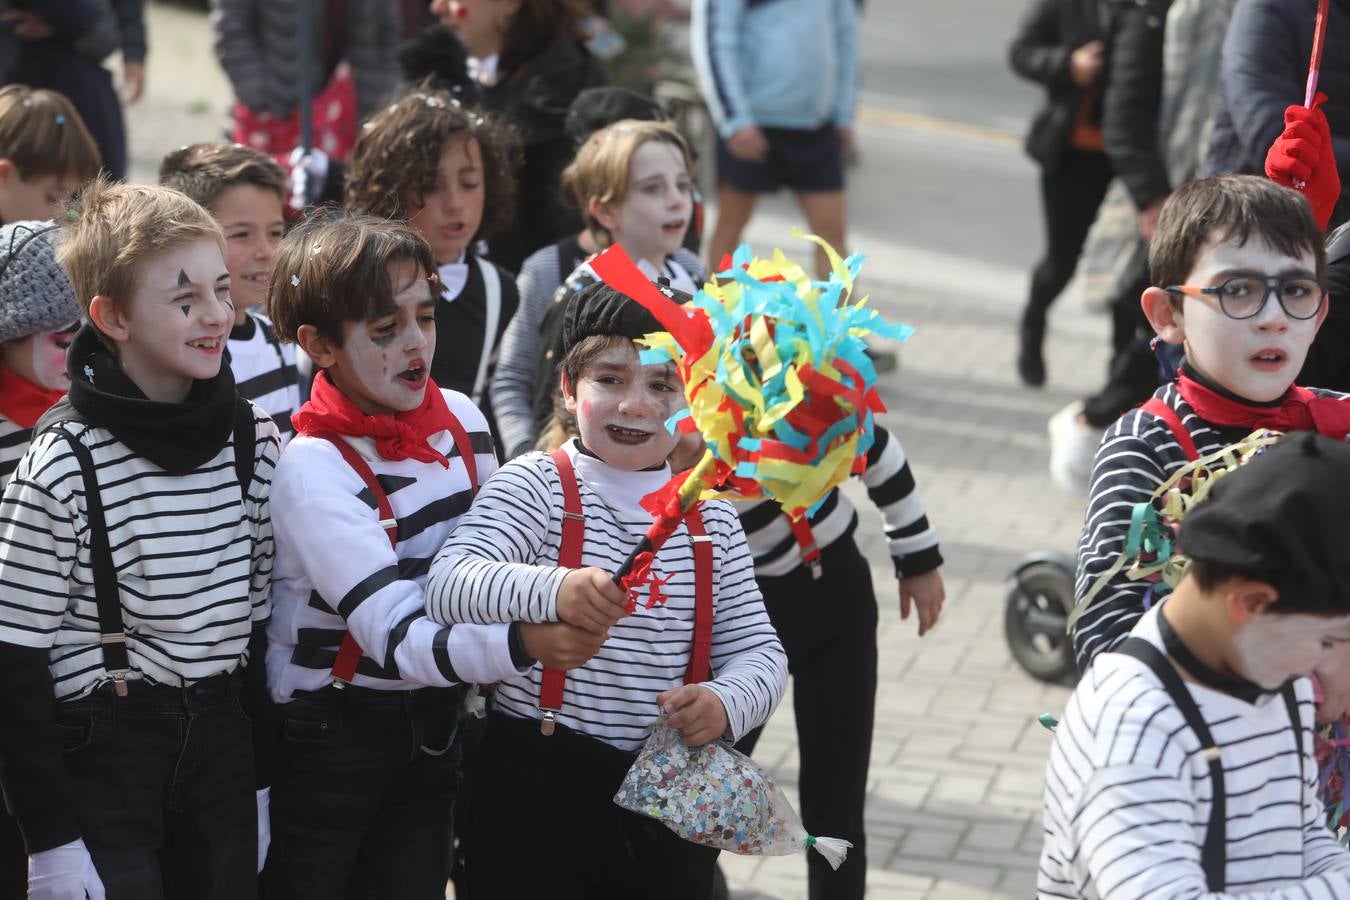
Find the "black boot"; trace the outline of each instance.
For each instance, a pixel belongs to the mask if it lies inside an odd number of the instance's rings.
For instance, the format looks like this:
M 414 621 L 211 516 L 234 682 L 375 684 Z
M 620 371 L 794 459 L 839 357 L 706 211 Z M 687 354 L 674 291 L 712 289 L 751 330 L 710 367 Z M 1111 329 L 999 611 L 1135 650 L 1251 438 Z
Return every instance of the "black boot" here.
M 1019 351 L 1017 358 L 1017 368 L 1019 376 L 1025 385 L 1032 387 L 1040 387 L 1045 384 L 1046 374 L 1042 350 L 1044 331 L 1043 327 L 1038 328 L 1024 323 L 1020 331 Z

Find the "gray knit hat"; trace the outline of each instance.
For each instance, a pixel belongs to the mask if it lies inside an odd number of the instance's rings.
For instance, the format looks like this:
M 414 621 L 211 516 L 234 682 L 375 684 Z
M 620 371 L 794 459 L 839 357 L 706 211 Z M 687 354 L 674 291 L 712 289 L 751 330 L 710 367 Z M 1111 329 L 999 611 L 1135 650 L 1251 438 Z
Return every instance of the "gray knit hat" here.
M 50 221 L 22 221 L 0 227 L 0 343 L 22 339 L 39 332 L 59 330 L 79 320 L 81 313 L 68 277 L 55 258 L 55 245 L 59 233 L 57 224 Z

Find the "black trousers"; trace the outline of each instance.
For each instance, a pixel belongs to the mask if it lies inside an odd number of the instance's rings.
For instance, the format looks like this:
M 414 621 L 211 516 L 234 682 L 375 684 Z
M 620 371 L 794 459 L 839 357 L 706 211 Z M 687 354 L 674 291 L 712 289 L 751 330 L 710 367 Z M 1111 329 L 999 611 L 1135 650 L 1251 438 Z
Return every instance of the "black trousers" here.
M 827 547 L 822 554 L 823 578 L 815 581 L 804 565 L 784 577 L 758 577 L 768 614 L 785 648 L 791 673 L 800 760 L 799 789 L 802 821 L 809 835 L 847 838 L 854 846 L 837 872 L 815 851 L 806 852 L 810 900 L 863 898 L 867 865 L 864 808 L 873 728 L 877 673 L 877 606 L 868 565 L 850 535 Z M 762 730 L 757 728 L 736 745 L 742 752 L 751 753 Z
M 659 821 L 618 807 L 612 799 L 636 756 L 560 726 L 552 736 L 541 736 L 538 722 L 490 712 L 479 753 L 469 828 L 470 842 L 467 871 L 470 898 L 548 898 L 554 900 L 706 900 L 711 894 L 717 850 L 683 840 Z
M 257 832 L 252 727 L 239 702 L 240 678 L 218 675 L 185 689 L 132 683 L 127 697 L 116 697 L 109 684 L 87 698 L 58 704 L 58 719 L 78 825 L 110 900 L 180 900 L 228 900 L 257 897 Z
M 450 838 L 459 753 L 455 744 L 462 690 L 428 688 L 412 691 L 378 691 L 349 686 L 341 690 L 331 687 L 280 706 L 281 731 L 271 795 L 272 842 L 263 881 L 263 895 L 278 900 L 357 900 L 444 900 L 450 865 Z
M 1044 332 L 1048 310 L 1072 278 L 1089 229 L 1101 204 L 1112 175 L 1111 163 L 1103 152 L 1069 149 L 1065 151 L 1058 167 L 1052 171 L 1042 171 L 1040 182 L 1046 241 L 1045 254 L 1033 271 L 1028 299 L 1023 311 L 1022 332 L 1024 340 L 1033 340 L 1038 347 Z
M 1110 425 L 1125 412 L 1147 400 L 1161 382 L 1158 361 L 1149 344 L 1154 334 L 1142 310 L 1140 297 L 1149 284 L 1147 271 L 1141 269 L 1136 280 L 1125 285 L 1111 303 L 1113 353 L 1109 364 L 1106 382 L 1098 392 L 1084 400 L 1084 419 L 1093 427 L 1104 428 Z

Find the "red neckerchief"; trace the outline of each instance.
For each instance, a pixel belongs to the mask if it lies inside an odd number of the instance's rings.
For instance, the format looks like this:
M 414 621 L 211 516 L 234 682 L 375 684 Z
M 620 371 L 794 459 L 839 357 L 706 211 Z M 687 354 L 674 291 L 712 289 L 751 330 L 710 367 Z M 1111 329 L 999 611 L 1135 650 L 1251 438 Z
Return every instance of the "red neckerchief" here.
M 391 461 L 409 459 L 425 462 L 437 462 L 448 468 L 449 460 L 427 442 L 428 437 L 449 429 L 452 416 L 439 389 L 429 379 L 422 404 L 416 409 L 394 415 L 387 414 L 367 415 L 361 412 L 350 399 L 333 385 L 326 373 L 321 372 L 314 380 L 310 398 L 290 419 L 297 433 L 308 435 L 318 431 L 329 430 L 348 436 L 373 438 L 378 456 Z
M 1319 397 L 1306 388 L 1292 385 L 1279 404 L 1264 406 L 1245 403 L 1222 395 L 1190 377 L 1184 371 L 1178 375 L 1177 385 L 1181 396 L 1200 418 L 1211 424 L 1226 427 L 1237 427 L 1253 430 L 1261 428 L 1284 432 L 1293 431 L 1314 431 L 1337 440 L 1345 440 L 1350 433 L 1350 401 L 1336 397 Z
M 31 429 L 46 411 L 65 395 L 66 391 L 45 389 L 12 371 L 9 367 L 0 362 L 0 415 L 26 429 Z

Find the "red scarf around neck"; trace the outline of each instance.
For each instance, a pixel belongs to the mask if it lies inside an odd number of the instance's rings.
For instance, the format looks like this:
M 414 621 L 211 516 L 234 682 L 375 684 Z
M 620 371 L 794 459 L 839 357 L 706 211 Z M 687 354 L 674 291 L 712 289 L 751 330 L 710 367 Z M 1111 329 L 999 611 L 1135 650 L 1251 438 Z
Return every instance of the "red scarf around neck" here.
M 28 430 L 35 425 L 42 414 L 64 396 L 67 391 L 46 389 L 17 374 L 0 362 L 0 415 Z
M 428 443 L 428 437 L 448 429 L 453 417 L 440 391 L 429 379 L 422 404 L 415 409 L 394 415 L 386 414 L 367 415 L 359 410 L 354 403 L 333 384 L 325 372 L 321 372 L 314 380 L 310 398 L 290 419 L 298 434 L 310 435 L 319 431 L 330 430 L 346 436 L 373 438 L 378 456 L 391 461 L 412 459 L 422 462 L 439 462 L 444 468 L 449 466 L 448 459 Z
M 1350 433 L 1350 400 L 1336 397 L 1320 397 L 1306 388 L 1292 385 L 1280 403 L 1268 406 L 1251 404 L 1225 396 L 1195 380 L 1183 371 L 1178 377 L 1177 386 L 1182 397 L 1202 419 L 1211 424 L 1223 427 L 1237 427 L 1253 430 L 1262 428 L 1284 432 L 1295 431 L 1314 431 L 1337 440 L 1345 440 Z

